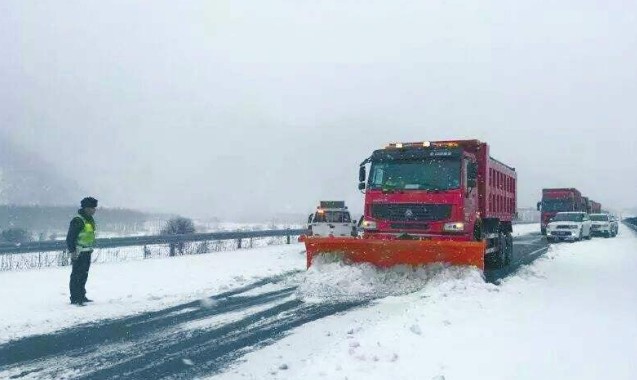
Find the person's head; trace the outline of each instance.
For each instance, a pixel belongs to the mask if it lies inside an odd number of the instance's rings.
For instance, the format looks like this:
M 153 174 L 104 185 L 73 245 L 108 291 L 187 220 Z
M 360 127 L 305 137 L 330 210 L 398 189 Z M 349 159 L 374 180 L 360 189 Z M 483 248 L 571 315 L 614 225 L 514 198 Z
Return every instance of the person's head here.
M 81 200 L 81 208 L 85 211 L 87 215 L 94 215 L 98 204 L 98 200 L 92 197 L 87 197 Z

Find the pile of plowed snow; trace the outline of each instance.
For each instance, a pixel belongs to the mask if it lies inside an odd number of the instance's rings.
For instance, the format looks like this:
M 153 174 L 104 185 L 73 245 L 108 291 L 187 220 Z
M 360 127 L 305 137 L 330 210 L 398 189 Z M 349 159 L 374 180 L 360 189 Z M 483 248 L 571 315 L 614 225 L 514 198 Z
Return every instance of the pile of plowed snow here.
M 474 267 L 453 267 L 441 264 L 434 264 L 417 267 L 405 265 L 382 270 L 370 264 L 345 264 L 341 261 L 334 261 L 319 255 L 314 261 L 297 290 L 297 296 L 306 302 L 339 302 L 367 300 L 389 296 L 403 295 L 424 289 L 428 285 L 437 285 L 454 280 L 479 284 L 484 284 L 482 273 Z

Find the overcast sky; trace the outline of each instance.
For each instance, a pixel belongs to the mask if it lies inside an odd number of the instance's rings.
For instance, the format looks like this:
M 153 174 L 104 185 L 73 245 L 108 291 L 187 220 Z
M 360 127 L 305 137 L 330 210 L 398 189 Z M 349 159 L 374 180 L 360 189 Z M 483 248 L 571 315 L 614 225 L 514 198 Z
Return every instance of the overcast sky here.
M 320 199 L 345 199 L 354 210 L 361 210 L 362 196 L 357 189 L 358 164 L 373 151 L 389 142 L 466 138 L 477 138 L 491 143 L 491 155 L 517 169 L 519 181 L 518 206 L 535 206 L 543 187 L 576 187 L 591 198 L 611 207 L 637 206 L 637 2 L 577 0 L 551 1 L 406 1 L 322 0 L 214 1 L 5 1 L 0 2 L 0 126 L 17 144 L 40 155 L 105 205 L 228 218 L 287 212 L 309 213 Z

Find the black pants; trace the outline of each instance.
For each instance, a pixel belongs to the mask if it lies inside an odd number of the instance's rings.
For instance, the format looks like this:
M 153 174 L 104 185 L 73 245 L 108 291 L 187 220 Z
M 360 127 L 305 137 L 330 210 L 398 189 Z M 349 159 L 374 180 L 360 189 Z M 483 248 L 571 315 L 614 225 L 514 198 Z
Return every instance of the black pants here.
M 78 258 L 72 261 L 72 272 L 70 276 L 70 283 L 69 283 L 71 298 L 70 296 L 71 302 L 81 301 L 85 298 L 86 292 L 85 287 L 91 262 L 91 255 L 92 251 L 88 252 L 84 252 L 80 253 Z

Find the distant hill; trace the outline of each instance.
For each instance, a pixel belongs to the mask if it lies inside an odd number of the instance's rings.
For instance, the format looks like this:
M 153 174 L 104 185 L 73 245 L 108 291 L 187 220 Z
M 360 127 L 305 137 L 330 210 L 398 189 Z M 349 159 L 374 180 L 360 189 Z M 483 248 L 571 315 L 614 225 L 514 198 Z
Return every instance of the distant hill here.
M 35 154 L 27 152 L 14 144 L 7 138 L 0 135 L 0 204 L 9 204 L 26 205 L 30 204 L 51 205 L 75 204 L 80 190 L 76 184 L 62 177 L 54 167 L 41 159 Z
M 63 233 L 67 231 L 70 220 L 76 215 L 78 208 L 73 206 L 47 206 L 31 205 L 27 206 L 11 205 L 0 205 L 0 230 L 15 228 L 25 229 L 31 233 L 37 235 L 42 234 L 46 235 Z M 148 222 L 161 222 L 157 215 L 153 215 L 133 210 L 100 208 L 96 216 L 99 231 L 126 235 L 146 232 Z

